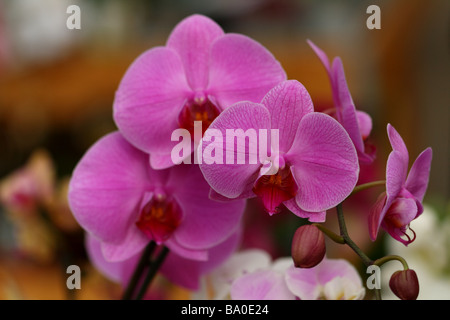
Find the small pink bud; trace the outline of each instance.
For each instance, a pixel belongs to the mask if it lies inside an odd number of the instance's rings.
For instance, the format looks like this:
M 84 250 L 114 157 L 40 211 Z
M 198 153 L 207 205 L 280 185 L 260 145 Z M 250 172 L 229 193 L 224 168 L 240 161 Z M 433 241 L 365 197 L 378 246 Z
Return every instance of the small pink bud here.
M 406 270 L 397 271 L 390 277 L 389 285 L 393 293 L 402 300 L 416 300 L 418 296 L 419 292 L 419 284 L 417 275 L 415 271 L 411 269 Z
M 324 235 L 316 226 L 312 225 L 305 225 L 298 228 L 295 233 L 292 241 L 291 252 L 295 267 L 302 268 L 311 268 L 315 266 L 320 263 L 323 259 L 326 251 Z

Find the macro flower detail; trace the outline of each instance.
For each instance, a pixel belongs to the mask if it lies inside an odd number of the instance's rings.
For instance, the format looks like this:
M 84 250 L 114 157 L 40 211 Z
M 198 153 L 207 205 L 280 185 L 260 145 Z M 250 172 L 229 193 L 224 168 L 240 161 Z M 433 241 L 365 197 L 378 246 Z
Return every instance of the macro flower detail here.
M 221 200 L 247 198 L 258 196 L 269 214 L 277 213 L 282 203 L 296 215 L 317 222 L 325 221 L 325 211 L 335 206 L 346 198 L 354 188 L 359 175 L 359 166 L 355 148 L 346 131 L 335 119 L 322 113 L 314 112 L 312 101 L 308 93 L 302 84 L 294 80 L 286 80 L 270 90 L 260 103 L 242 102 L 233 105 L 219 115 L 213 122 L 205 134 L 218 132 L 224 135 L 230 130 L 246 132 L 253 130 L 278 130 L 279 143 L 272 147 L 271 135 L 264 139 L 246 142 L 245 138 L 241 137 L 230 142 L 220 143 L 202 140 L 200 149 L 203 153 L 203 162 L 200 166 L 204 176 L 212 188 L 211 197 Z M 270 156 L 265 151 L 259 162 L 242 164 L 223 161 L 220 165 L 215 163 L 218 154 L 231 159 L 244 154 L 246 159 L 252 158 L 255 152 L 261 156 L 261 149 L 264 145 Z M 212 145 L 215 149 L 215 154 L 207 152 Z
M 340 122 L 348 133 L 354 144 L 358 154 L 359 161 L 362 163 L 371 163 L 375 157 L 375 151 L 374 147 L 368 144 L 367 139 L 372 129 L 372 122 L 371 118 L 367 113 L 356 109 L 346 81 L 342 60 L 338 57 L 335 58 L 330 66 L 329 60 L 326 54 L 312 42 L 308 40 L 309 44 L 316 54 L 327 71 L 331 86 L 335 109 L 331 114 Z
M 90 148 L 80 161 L 74 171 L 69 188 L 69 197 L 70 205 L 75 217 L 81 226 L 100 241 L 105 260 L 114 261 L 126 260 L 140 251 L 152 240 L 159 244 L 163 244 L 177 254 L 188 258 L 203 260 L 207 259 L 207 250 L 221 242 L 235 231 L 238 226 L 245 204 L 244 200 L 223 204 L 209 199 L 209 186 L 204 180 L 197 165 L 182 165 L 164 170 L 152 170 L 148 163 L 148 155 L 129 144 L 117 131 L 102 138 Z
M 387 129 L 389 139 L 393 150 L 389 155 L 386 168 L 386 191 L 379 196 L 369 215 L 369 233 L 372 240 L 376 239 L 380 226 L 390 234 L 395 239 L 405 245 L 407 245 L 415 240 L 415 233 L 410 227 L 410 223 L 420 215 L 423 211 L 422 202 L 428 185 L 432 156 L 432 148 L 425 149 L 416 159 L 408 174 L 409 153 L 403 140 L 394 127 L 388 124 Z M 412 232 L 412 237 L 408 234 L 408 230 Z
M 239 34 L 226 34 L 213 20 L 201 15 L 193 15 L 181 21 L 174 29 L 170 35 L 165 46 L 155 47 L 145 52 L 132 63 L 123 78 L 116 93 L 114 104 L 114 119 L 119 129 L 126 139 L 136 147 L 149 154 L 151 166 L 155 169 L 163 169 L 174 165 L 170 156 L 171 151 L 176 143 L 170 140 L 174 130 L 182 128 L 190 132 L 193 139 L 194 121 L 202 121 L 203 133 L 211 122 L 228 106 L 239 101 L 250 101 L 259 102 L 267 91 L 280 82 L 286 79 L 286 74 L 279 63 L 268 50 L 254 40 Z

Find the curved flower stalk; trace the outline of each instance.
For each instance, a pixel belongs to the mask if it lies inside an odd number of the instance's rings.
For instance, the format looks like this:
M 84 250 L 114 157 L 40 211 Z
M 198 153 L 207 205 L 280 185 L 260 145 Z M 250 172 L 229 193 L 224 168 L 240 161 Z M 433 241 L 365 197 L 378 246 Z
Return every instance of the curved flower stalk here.
M 205 178 L 213 189 L 211 196 L 216 199 L 240 199 L 258 196 L 269 214 L 277 213 L 282 203 L 296 215 L 317 222 L 325 221 L 325 211 L 342 202 L 352 191 L 358 179 L 359 167 L 356 151 L 346 131 L 335 119 L 322 113 L 314 112 L 311 98 L 302 84 L 294 80 L 289 80 L 281 83 L 268 92 L 260 103 L 242 102 L 234 104 L 217 117 L 206 132 L 199 149 L 202 153 L 203 163 L 199 165 Z M 245 138 L 229 140 L 228 130 L 247 132 L 278 132 L 279 144 L 273 147 L 270 133 L 266 139 L 259 136 L 257 140 L 246 142 Z M 260 157 L 258 161 L 241 164 L 227 160 L 239 158 L 242 154 L 244 159 Z M 217 134 L 227 138 L 222 143 L 206 138 Z M 268 157 L 267 150 L 271 153 Z
M 188 259 L 179 255 L 174 252 L 170 252 L 159 270 L 162 275 L 172 283 L 190 290 L 198 290 L 200 278 L 222 263 L 225 260 L 235 251 L 239 243 L 240 232 L 235 232 L 222 242 L 213 247 L 208 250 L 208 260 L 202 261 Z M 125 287 L 129 282 L 143 252 L 139 252 L 125 260 L 117 262 L 106 261 L 102 251 L 102 243 L 87 233 L 85 240 L 85 244 L 89 259 L 96 269 L 109 279 L 120 284 Z
M 126 139 L 136 147 L 149 154 L 151 166 L 155 169 L 163 169 L 174 165 L 170 154 L 176 143 L 170 140 L 174 130 L 179 128 L 186 129 L 194 139 L 194 121 L 202 121 L 203 132 L 219 113 L 235 102 L 242 101 L 250 101 L 259 102 L 267 91 L 287 77 L 279 63 L 268 50 L 254 40 L 239 34 L 226 34 L 213 20 L 201 15 L 193 15 L 181 21 L 174 29 L 170 35 L 165 46 L 155 47 L 145 52 L 133 62 L 124 76 L 116 93 L 114 104 L 114 119 L 119 129 Z
M 100 139 L 86 153 L 75 168 L 69 187 L 69 203 L 75 217 L 82 227 L 100 241 L 103 254 L 108 261 L 124 261 L 140 252 L 151 241 L 165 245 L 172 252 L 189 259 L 207 260 L 208 250 L 222 242 L 237 229 L 245 205 L 245 201 L 237 201 L 224 204 L 209 199 L 209 186 L 204 180 L 198 166 L 190 165 L 182 165 L 164 170 L 152 170 L 148 164 L 148 155 L 129 144 L 117 131 Z
M 308 43 L 314 51 L 322 63 L 326 70 L 330 81 L 335 108 L 335 111 L 332 113 L 343 126 L 348 133 L 354 144 L 357 151 L 360 163 L 365 164 L 373 162 L 375 155 L 375 150 L 373 146 L 368 146 L 367 140 L 372 129 L 372 119 L 367 113 L 356 109 L 347 84 L 342 61 L 339 57 L 335 58 L 330 66 L 329 60 L 326 54 L 312 42 L 308 40 Z
M 423 207 L 422 202 L 428 185 L 432 156 L 432 148 L 425 149 L 417 158 L 413 164 L 408 174 L 409 153 L 403 140 L 394 127 L 388 124 L 387 130 L 391 146 L 393 150 L 390 154 L 388 158 L 386 170 L 386 192 L 381 194 L 372 209 L 369 216 L 369 233 L 372 240 L 376 239 L 380 227 L 387 231 L 393 238 L 405 245 L 409 244 L 415 240 L 415 233 L 410 227 L 410 223 L 420 215 L 423 211 Z M 409 229 L 413 233 L 412 238 L 408 233 Z

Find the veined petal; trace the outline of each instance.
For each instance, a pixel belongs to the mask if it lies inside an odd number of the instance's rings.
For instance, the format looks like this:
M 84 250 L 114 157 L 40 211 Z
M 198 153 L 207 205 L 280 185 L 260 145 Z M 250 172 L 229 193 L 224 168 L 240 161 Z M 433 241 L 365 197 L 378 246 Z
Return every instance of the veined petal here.
M 317 278 L 316 272 L 316 268 L 297 268 L 292 266 L 285 272 L 285 280 L 287 285 L 289 289 L 294 295 L 302 300 L 316 300 L 320 297 L 321 291 L 320 285 Z
M 201 276 L 207 273 L 219 265 L 235 251 L 239 243 L 240 237 L 240 231 L 238 230 L 223 242 L 212 248 L 208 252 L 208 259 L 205 261 L 198 261 L 183 257 L 173 253 L 169 253 L 160 270 L 163 275 L 171 282 L 192 290 L 196 290 L 199 289 L 199 281 Z
M 405 184 L 405 188 L 415 197 L 421 202 L 424 196 L 427 189 L 429 178 L 431 165 L 432 155 L 432 149 L 427 147 L 417 158 L 413 164 L 410 170 Z
M 360 133 L 363 139 L 365 139 L 370 135 L 372 128 L 372 119 L 369 114 L 365 113 L 367 112 L 357 110 L 356 112 Z
M 271 261 L 271 256 L 266 251 L 258 249 L 249 249 L 235 253 L 220 266 L 212 271 L 210 275 L 211 283 L 216 299 L 225 299 L 230 291 L 230 287 L 233 281 L 243 275 L 261 269 L 269 268 Z
M 101 247 L 105 260 L 112 262 L 117 262 L 124 261 L 128 259 L 142 251 L 149 242 L 149 239 L 137 228 L 135 224 L 133 224 L 128 227 L 127 233 L 125 237 L 121 243 L 114 243 L 102 242 Z
M 173 168 L 173 172 L 167 184 L 167 188 L 173 191 L 174 196 L 182 209 L 183 213 L 183 221 L 173 235 L 179 244 L 181 244 L 188 249 L 206 249 L 214 246 L 220 243 L 234 232 L 239 225 L 245 206 L 245 200 L 239 200 L 223 203 L 209 199 L 210 187 L 204 179 L 198 166 L 194 165 L 180 165 Z
M 387 197 L 384 191 L 378 198 L 375 203 L 372 207 L 368 216 L 369 235 L 372 241 L 376 240 L 378 232 L 387 210 L 386 204 L 389 205 L 393 202 L 392 198 L 389 198 L 389 203 L 387 203 Z
M 242 276 L 234 281 L 231 287 L 231 298 L 234 300 L 294 300 L 295 296 L 289 291 L 284 278 L 284 274 L 271 270 L 260 270 Z
M 208 71 L 210 52 L 212 44 L 217 38 L 221 37 L 224 33 L 220 26 L 208 17 L 196 14 L 188 17 L 181 21 L 173 30 L 167 42 L 167 46 L 173 49 L 179 54 L 185 70 L 188 82 L 192 90 L 205 89 L 208 83 Z
M 103 255 L 101 248 L 101 242 L 91 235 L 86 232 L 85 239 L 85 245 L 87 254 L 92 265 L 109 279 L 115 282 L 120 282 L 122 277 L 122 265 L 119 263 L 111 263 L 106 261 Z
M 301 209 L 298 205 L 295 198 L 290 200 L 286 201 L 285 200 L 284 204 L 286 207 L 288 209 L 293 213 L 299 217 L 308 219 L 311 222 L 325 222 L 326 218 L 326 211 L 320 212 L 309 212 Z
M 398 151 L 393 150 L 390 154 L 388 158 L 386 169 L 386 191 L 388 196 L 394 198 L 398 195 L 402 188 L 406 180 L 406 176 L 408 168 L 408 164 L 405 160 L 404 156 Z
M 242 102 L 234 105 L 222 112 L 213 122 L 205 133 L 205 137 L 211 130 L 215 130 L 221 134 L 223 138 L 223 143 L 221 143 L 223 156 L 221 164 L 211 163 L 212 161 L 204 150 L 210 146 L 212 142 L 203 140 L 200 146 L 203 156 L 203 163 L 199 166 L 206 180 L 213 189 L 218 193 L 228 198 L 235 198 L 251 190 L 255 181 L 258 176 L 261 165 L 259 161 L 258 150 L 258 141 L 254 139 L 245 139 L 244 135 L 248 131 L 250 133 L 255 133 L 258 140 L 258 129 L 270 129 L 270 115 L 267 109 L 263 106 L 259 104 L 247 102 Z M 238 138 L 234 138 L 234 142 L 226 143 L 227 129 L 236 133 Z M 239 154 L 244 156 L 244 164 L 238 164 L 239 149 L 246 150 Z M 250 156 L 256 157 L 256 163 L 250 165 Z M 242 130 L 240 135 L 237 130 Z M 232 138 L 229 133 L 228 138 Z
M 321 62 L 325 68 L 327 72 L 330 79 L 331 81 L 331 68 L 330 64 L 329 59 L 326 53 L 322 50 L 310 40 L 308 38 L 307 42 L 316 54 Z
M 263 99 L 261 103 L 269 110 L 271 117 L 271 128 L 279 130 L 279 150 L 286 153 L 291 147 L 295 137 L 299 123 L 303 116 L 314 111 L 313 103 L 309 94 L 303 85 L 299 82 L 295 80 L 288 80 L 281 83 L 268 92 Z
M 364 146 L 354 103 L 349 90 L 345 76 L 343 65 L 341 59 L 338 57 L 333 60 L 332 70 L 337 92 L 336 112 L 338 120 L 343 126 L 348 133 L 358 151 L 364 154 Z
M 119 133 L 115 132 L 104 137 L 95 143 L 82 158 L 74 170 L 69 187 L 69 201 L 71 209 L 75 217 L 82 227 L 101 240 L 117 244 L 121 243 L 125 237 L 129 228 L 137 217 L 141 199 L 144 193 L 145 189 L 149 187 L 149 173 L 147 169 L 148 156 L 130 145 Z
M 318 266 L 318 270 L 317 277 L 320 284 L 324 285 L 328 282 L 337 277 L 345 278 L 349 280 L 353 283 L 361 287 L 362 287 L 362 281 L 355 267 L 346 260 L 342 259 L 329 259 L 325 258 Z
M 353 144 L 344 128 L 335 120 L 329 116 L 321 113 L 312 113 L 304 116 L 300 123 L 293 145 L 285 157 L 292 166 L 295 179 L 298 185 L 298 191 L 296 198 L 298 206 L 303 210 L 313 212 L 322 212 L 335 206 L 341 202 L 350 194 L 357 182 L 359 171 L 358 158 Z
M 280 64 L 267 49 L 257 42 L 243 35 L 237 34 L 228 34 L 216 40 L 211 49 L 210 72 L 208 92 L 215 97 L 221 108 L 224 109 L 234 103 L 242 101 L 260 102 L 268 91 L 280 82 L 286 79 L 286 75 Z
M 336 109 L 336 116 L 338 120 L 343 126 L 348 133 L 356 148 L 359 159 L 362 163 L 369 163 L 373 161 L 373 155 L 365 153 L 364 139 L 369 136 L 372 126 L 372 122 L 370 116 L 366 113 L 361 111 L 357 111 L 350 93 L 346 79 L 342 61 L 339 57 L 335 57 L 331 66 L 326 54 L 312 42 L 308 40 L 309 44 L 319 58 L 326 70 L 330 81 L 334 101 Z
M 126 139 L 138 148 L 148 153 L 169 153 L 176 143 L 171 141 L 171 136 L 174 129 L 178 128 L 178 115 L 192 91 L 187 84 L 182 62 L 176 52 L 168 48 L 158 47 L 149 50 L 136 59 L 127 71 L 122 80 L 116 93 L 114 104 L 114 119 L 119 129 Z
M 404 166 L 406 167 L 404 175 L 406 179 L 406 174 L 408 166 L 409 160 L 409 154 L 406 146 L 401 136 L 391 124 L 387 124 L 387 130 L 390 143 L 394 151 L 400 152 L 399 153 L 399 155 L 403 158 Z

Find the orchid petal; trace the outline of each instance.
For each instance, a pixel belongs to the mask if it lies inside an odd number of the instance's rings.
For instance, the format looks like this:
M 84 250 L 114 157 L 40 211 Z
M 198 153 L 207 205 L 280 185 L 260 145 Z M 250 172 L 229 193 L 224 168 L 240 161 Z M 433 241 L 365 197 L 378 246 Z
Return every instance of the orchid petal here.
M 211 187 L 218 193 L 228 198 L 235 198 L 242 194 L 252 190 L 254 182 L 258 175 L 261 165 L 258 159 L 258 155 L 253 152 L 258 149 L 257 141 L 252 141 L 246 143 L 245 139 L 234 139 L 234 143 L 226 143 L 227 130 L 236 130 L 241 129 L 244 134 L 248 129 L 251 131 L 270 128 L 270 116 L 268 110 L 263 106 L 258 104 L 246 102 L 236 104 L 222 112 L 213 122 L 205 133 L 206 136 L 210 130 L 217 130 L 221 133 L 224 140 L 222 144 L 223 156 L 223 160 L 221 164 L 208 164 L 208 155 L 205 154 L 205 150 L 211 143 L 203 139 L 200 146 L 203 153 L 203 163 L 199 165 L 205 178 Z M 243 147 L 245 164 L 238 164 L 237 161 L 239 147 Z M 257 159 L 256 164 L 250 164 L 250 151 Z M 230 161 L 225 158 L 230 155 L 234 164 L 229 164 Z M 234 149 L 230 151 L 230 146 Z
M 210 74 L 210 80 L 208 92 L 216 98 L 219 105 L 223 109 L 239 101 L 243 101 L 260 102 L 261 100 L 268 91 L 280 82 L 286 79 L 286 75 L 280 64 L 269 51 L 257 42 L 243 35 L 237 34 L 228 34 L 215 41 L 211 49 Z
M 187 80 L 192 90 L 205 89 L 208 83 L 208 64 L 212 42 L 217 39 L 223 36 L 224 32 L 219 25 L 209 18 L 202 15 L 196 14 L 190 16 L 179 22 L 172 32 L 167 42 L 167 47 L 171 48 L 176 51 L 179 55 L 183 64 L 186 74 Z
M 162 153 L 169 154 L 175 144 L 171 139 L 171 135 L 174 129 L 178 128 L 178 116 L 191 91 L 187 84 L 182 63 L 176 52 L 168 48 L 158 47 L 149 50 L 136 59 L 127 71 L 122 80 L 116 93 L 114 104 L 114 119 L 118 127 L 125 138 L 138 148 L 148 153 Z
M 174 235 L 175 239 L 186 248 L 191 249 L 202 249 L 214 246 L 230 236 L 235 230 L 238 225 L 245 207 L 245 200 L 239 200 L 222 203 L 209 199 L 209 195 L 210 187 L 204 179 L 198 165 L 180 165 L 173 168 L 173 172 L 167 184 L 167 188 L 172 191 L 183 212 L 183 221 L 177 229 Z
M 294 176 L 299 188 L 296 197 L 297 204 L 302 210 L 314 212 L 321 212 L 336 206 L 348 196 L 356 184 L 359 172 L 359 166 L 356 151 L 347 133 L 338 122 L 329 116 L 321 113 L 311 113 L 303 117 L 300 124 L 292 147 L 284 157 L 292 164 Z
M 269 110 L 271 117 L 271 128 L 274 129 L 279 130 L 279 148 L 281 152 L 287 152 L 291 147 L 297 131 L 297 127 L 304 115 L 314 112 L 313 104 L 310 95 L 302 84 L 295 80 L 288 80 L 281 83 L 268 92 L 261 103 Z
M 231 287 L 231 298 L 234 300 L 294 300 L 295 297 L 289 290 L 284 279 L 284 275 L 272 270 L 261 270 L 242 276 L 234 281 Z
M 146 164 L 148 160 L 147 156 L 129 144 L 119 133 L 115 132 L 104 137 L 97 142 L 90 148 L 77 165 L 73 173 L 69 188 L 69 203 L 74 216 L 82 227 L 99 239 L 117 244 L 121 243 L 126 236 L 127 231 L 137 218 L 140 202 L 144 193 L 144 189 L 149 187 L 149 174 Z
M 409 172 L 405 185 L 406 189 L 415 197 L 421 202 L 422 202 L 424 196 L 427 189 L 429 178 L 431 166 L 432 154 L 432 149 L 427 147 L 417 158 L 413 164 Z

